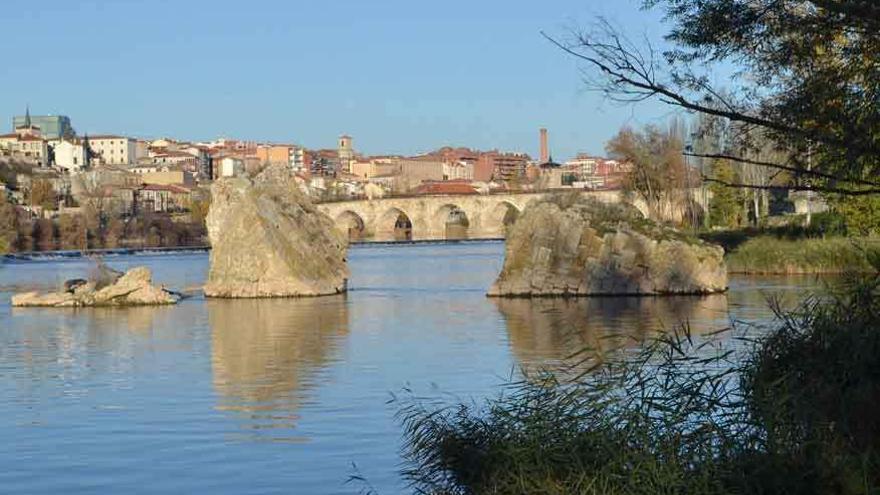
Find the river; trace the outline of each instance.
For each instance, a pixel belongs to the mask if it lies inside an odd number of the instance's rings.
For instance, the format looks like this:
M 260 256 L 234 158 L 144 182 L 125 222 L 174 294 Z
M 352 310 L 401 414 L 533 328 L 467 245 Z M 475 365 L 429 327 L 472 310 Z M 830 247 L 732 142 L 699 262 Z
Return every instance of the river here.
M 449 400 L 478 400 L 496 394 L 499 385 L 519 369 L 554 366 L 576 349 L 645 334 L 687 320 L 697 334 L 725 327 L 732 318 L 760 322 L 770 317 L 765 298 L 777 295 L 790 303 L 817 281 L 807 278 L 733 278 L 729 294 L 706 297 L 516 300 L 496 301 L 483 296 L 503 262 L 503 244 L 497 241 L 454 244 L 362 246 L 350 250 L 351 290 L 347 295 L 312 299 L 235 301 L 189 298 L 175 307 L 81 310 L 10 308 L 12 290 L 56 287 L 66 279 L 88 275 L 90 261 L 79 259 L 12 261 L 0 267 L 0 493 L 123 493 L 302 494 L 357 493 L 363 485 L 345 483 L 351 474 L 363 476 L 382 495 L 406 492 L 400 477 L 400 432 L 390 395 L 408 386 L 417 393 Z M 197 287 L 204 281 L 209 261 L 206 252 L 109 257 L 107 263 L 117 269 L 146 264 L 154 271 L 154 280 L 176 288 Z

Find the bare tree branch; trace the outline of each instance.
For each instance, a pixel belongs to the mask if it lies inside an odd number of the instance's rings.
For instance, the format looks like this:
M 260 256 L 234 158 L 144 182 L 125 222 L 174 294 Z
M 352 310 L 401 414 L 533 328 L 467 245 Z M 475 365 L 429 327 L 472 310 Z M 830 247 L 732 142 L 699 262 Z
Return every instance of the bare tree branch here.
M 712 153 L 708 154 L 694 153 L 685 152 L 684 155 L 687 156 L 711 159 L 721 159 L 750 164 L 792 172 L 803 175 L 807 175 L 825 179 L 865 186 L 880 187 L 880 182 L 876 182 L 859 179 L 849 179 L 815 170 L 809 170 L 802 168 L 783 165 L 777 163 L 744 158 L 728 154 L 716 154 Z
M 737 110 L 727 101 L 722 99 L 723 108 L 701 103 L 685 96 L 657 80 L 654 60 L 645 60 L 643 55 L 605 22 L 600 22 L 604 36 L 609 41 L 601 41 L 583 34 L 578 35 L 578 44 L 574 47 L 565 45 L 542 31 L 541 36 L 566 53 L 591 64 L 609 79 L 609 84 L 601 85 L 603 92 L 611 98 L 627 102 L 640 101 L 656 95 L 662 102 L 688 110 L 761 127 L 782 133 L 807 139 L 841 148 L 856 146 L 862 148 L 869 147 L 861 150 L 880 155 L 875 146 L 854 142 L 814 129 L 805 129 Z M 706 82 L 696 84 L 705 91 L 709 88 Z M 584 49 L 587 53 L 580 52 L 576 48 Z M 716 95 L 715 91 L 706 91 Z M 653 48 L 648 49 L 653 54 Z
M 703 181 L 710 183 L 716 183 L 727 187 L 747 189 L 767 190 L 788 191 L 809 191 L 838 194 L 848 196 L 863 196 L 880 194 L 880 188 L 855 190 L 819 185 L 756 185 L 730 182 L 721 180 L 703 175 Z

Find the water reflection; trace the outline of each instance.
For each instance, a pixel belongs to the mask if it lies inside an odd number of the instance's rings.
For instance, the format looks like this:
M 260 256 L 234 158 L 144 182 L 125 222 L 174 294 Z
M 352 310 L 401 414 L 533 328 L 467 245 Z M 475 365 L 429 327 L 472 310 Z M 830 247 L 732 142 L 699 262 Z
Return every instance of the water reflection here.
M 167 351 L 186 351 L 192 348 L 194 340 L 191 329 L 199 325 L 202 311 L 198 305 L 183 303 L 177 306 L 113 308 L 9 308 L 9 329 L 0 336 L 0 367 L 12 362 L 18 362 L 12 375 L 22 382 L 39 383 L 47 379 L 70 383 L 103 373 L 122 374 L 138 368 L 143 362 L 152 360 L 157 353 Z
M 298 418 L 296 412 L 305 400 L 306 392 L 319 381 L 318 374 L 333 362 L 338 361 L 337 350 L 348 333 L 348 314 L 345 296 L 296 299 L 240 300 L 212 300 L 207 302 L 212 338 L 212 366 L 214 387 L 219 396 L 217 409 L 234 412 L 241 421 L 241 428 L 250 432 L 250 440 L 262 440 L 256 436 L 258 430 L 268 430 L 272 440 L 298 440 L 278 431 L 294 428 Z
M 688 321 L 693 332 L 698 334 L 718 330 L 728 323 L 728 300 L 726 295 L 713 295 L 704 297 L 647 297 L 500 299 L 494 300 L 506 323 L 511 348 L 519 363 L 526 369 L 549 367 L 565 362 L 575 352 L 585 349 L 608 350 L 641 340 L 653 332 L 672 329 Z

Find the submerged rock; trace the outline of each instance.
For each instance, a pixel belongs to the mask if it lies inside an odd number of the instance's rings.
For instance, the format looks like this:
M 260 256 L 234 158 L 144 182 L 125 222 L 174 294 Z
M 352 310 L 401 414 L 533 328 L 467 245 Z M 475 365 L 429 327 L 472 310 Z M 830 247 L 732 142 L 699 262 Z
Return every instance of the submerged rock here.
M 235 298 L 317 296 L 345 292 L 348 272 L 345 259 L 347 240 L 336 228 L 331 218 L 317 210 L 289 173 L 276 167 L 269 167 L 254 179 L 240 178 L 220 179 L 212 185 L 212 203 L 206 220 L 211 245 L 209 278 L 204 288 L 205 296 Z
M 530 204 L 513 226 L 507 237 L 505 261 L 501 273 L 489 291 L 489 296 L 558 296 L 704 294 L 722 292 L 727 289 L 727 274 L 721 247 L 709 244 L 671 228 L 658 225 L 642 217 L 638 211 L 629 206 L 604 204 L 588 199 L 563 196 Z
M 147 267 L 138 267 L 130 270 L 116 279 L 113 283 L 99 288 L 97 282 L 75 279 L 65 282 L 63 291 L 48 293 L 31 292 L 14 295 L 12 299 L 12 306 L 65 307 L 165 305 L 177 303 L 181 297 L 177 293 L 152 285 L 151 272 Z

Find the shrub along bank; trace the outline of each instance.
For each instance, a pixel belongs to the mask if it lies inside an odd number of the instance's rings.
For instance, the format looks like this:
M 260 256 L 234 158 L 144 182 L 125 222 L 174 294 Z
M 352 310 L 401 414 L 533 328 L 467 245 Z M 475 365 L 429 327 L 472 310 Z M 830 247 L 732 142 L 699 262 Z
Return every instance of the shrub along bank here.
M 839 289 L 807 300 L 796 310 L 780 314 L 770 333 L 737 350 L 716 341 L 693 338 L 686 330 L 659 338 L 637 351 L 620 352 L 605 360 L 594 357 L 594 368 L 577 379 L 563 382 L 549 376 L 512 383 L 501 397 L 482 405 L 431 406 L 410 397 L 399 412 L 405 429 L 406 476 L 420 493 L 447 494 L 647 494 L 666 493 L 699 494 L 779 493 L 816 494 L 863 494 L 880 492 L 880 415 L 876 415 L 880 387 L 880 276 L 847 276 Z M 876 268 L 878 256 L 868 255 Z

